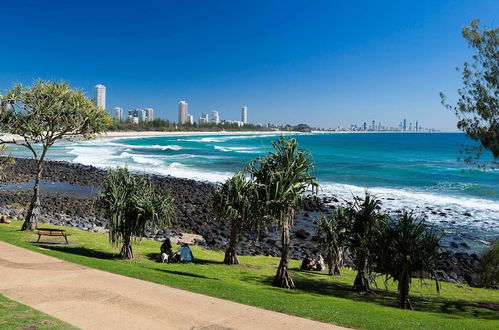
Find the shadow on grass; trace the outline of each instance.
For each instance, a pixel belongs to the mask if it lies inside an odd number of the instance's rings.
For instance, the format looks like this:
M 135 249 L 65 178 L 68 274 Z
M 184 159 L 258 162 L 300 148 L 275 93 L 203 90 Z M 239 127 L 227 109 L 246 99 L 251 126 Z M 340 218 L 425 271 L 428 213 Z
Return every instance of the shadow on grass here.
M 163 272 L 174 275 L 191 277 L 196 278 L 211 280 L 219 280 L 221 279 L 215 278 L 213 278 L 202 275 L 186 272 L 172 270 L 157 268 L 155 268 L 155 270 Z
M 43 247 L 47 249 L 64 253 L 77 255 L 82 256 L 99 259 L 108 260 L 117 259 L 117 255 L 110 253 L 83 247 L 60 246 L 56 245 L 43 245 Z
M 192 263 L 195 264 L 202 264 L 200 265 L 209 264 L 223 264 L 223 262 L 221 261 L 216 261 L 205 259 L 198 259 L 196 257 Z M 160 262 L 160 254 L 158 253 L 150 253 L 146 254 L 146 256 L 150 261 L 159 262 Z
M 279 290 L 284 293 L 292 295 L 308 293 L 326 296 L 332 296 L 354 301 L 370 303 L 397 308 L 398 302 L 398 292 L 388 291 L 381 288 L 371 288 L 371 292 L 362 295 L 352 291 L 352 284 L 334 282 L 334 277 L 314 272 L 293 270 L 293 280 L 297 289 L 295 290 L 282 289 L 272 286 L 273 276 L 245 276 L 240 280 L 266 286 L 268 290 Z M 442 314 L 450 318 L 454 318 L 460 316 L 482 318 L 480 319 L 499 320 L 496 304 L 484 302 L 471 302 L 438 297 L 420 297 L 412 295 L 410 298 L 416 312 L 421 311 Z

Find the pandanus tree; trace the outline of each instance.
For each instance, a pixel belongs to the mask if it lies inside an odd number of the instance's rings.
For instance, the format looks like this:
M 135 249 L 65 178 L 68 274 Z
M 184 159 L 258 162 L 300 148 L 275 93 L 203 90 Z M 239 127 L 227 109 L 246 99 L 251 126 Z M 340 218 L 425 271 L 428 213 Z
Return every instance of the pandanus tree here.
M 256 215 L 258 206 L 257 197 L 255 186 L 252 181 L 247 178 L 243 172 L 238 172 L 233 177 L 228 179 L 221 185 L 215 189 L 213 197 L 213 209 L 218 218 L 223 221 L 230 221 L 230 239 L 225 252 L 224 263 L 230 265 L 239 264 L 239 260 L 236 251 L 238 237 L 239 233 L 244 227 L 248 228 L 253 226 Z
M 480 265 L 481 263 L 480 280 L 480 285 L 484 287 L 499 287 L 499 238 L 496 238 L 489 246 L 482 251 Z
M 369 269 L 369 242 L 379 223 L 385 221 L 386 216 L 380 212 L 380 207 L 381 203 L 376 197 L 371 195 L 366 191 L 364 199 L 356 197 L 353 205 L 350 209 L 351 222 L 348 232 L 348 237 L 347 246 L 351 255 L 357 272 L 353 287 L 354 291 L 361 293 L 369 291 L 369 282 L 367 276 Z
M 267 153 L 265 157 L 260 157 L 249 163 L 248 170 L 258 186 L 260 207 L 264 215 L 278 224 L 281 229 L 281 257 L 277 272 L 273 281 L 273 286 L 288 288 L 296 288 L 289 273 L 288 262 L 288 253 L 290 246 L 290 232 L 293 222 L 302 206 L 302 196 L 310 188 L 314 189 L 318 186 L 315 179 L 312 175 L 313 166 L 311 155 L 308 151 L 299 148 L 295 138 L 285 138 L 281 136 L 277 141 L 272 142 L 273 151 Z
M 0 95 L 1 110 L 0 131 L 14 135 L 18 137 L 10 140 L 0 139 L 0 144 L 16 144 L 26 147 L 32 154 L 37 163 L 32 198 L 21 230 L 33 230 L 37 225 L 40 215 L 40 208 L 39 185 L 42 178 L 45 159 L 49 150 L 58 140 L 75 137 L 89 139 L 102 132 L 111 121 L 105 110 L 94 106 L 91 100 L 80 90 L 72 89 L 68 83 L 62 82 L 53 82 L 37 81 L 30 87 L 26 87 L 20 84 L 16 85 L 4 95 Z
M 440 250 L 440 243 L 441 235 L 437 235 L 433 227 L 426 228 L 423 220 L 414 216 L 412 212 L 404 212 L 398 219 L 390 218 L 385 222 L 380 222 L 378 229 L 371 238 L 372 243 L 370 247 L 373 252 L 370 256 L 374 272 L 385 275 L 385 282 L 392 279 L 398 282 L 399 302 L 399 307 L 403 309 L 412 309 L 412 305 L 409 298 L 409 292 L 411 280 L 411 275 L 418 274 L 421 279 L 424 273 L 428 273 L 435 279 L 436 283 L 437 291 L 439 290 L 438 280 L 436 274 L 436 264 Z
M 347 209 L 340 207 L 329 214 L 320 216 L 316 222 L 316 240 L 320 248 L 324 250 L 329 271 L 329 275 L 341 276 L 340 268 L 343 261 L 343 253 L 348 237 L 348 231 L 350 220 L 350 215 Z
M 149 179 L 146 175 L 131 175 L 127 168 L 119 168 L 115 170 L 109 170 L 108 175 L 103 184 L 103 190 L 97 197 L 97 204 L 105 210 L 105 215 L 108 220 L 109 235 L 109 239 L 112 245 L 116 247 L 122 244 L 121 250 L 119 256 L 124 259 L 134 259 L 132 243 L 141 240 L 144 236 L 146 231 L 154 231 L 165 227 L 170 224 L 174 213 L 174 201 L 169 193 L 159 194 L 155 192 Z

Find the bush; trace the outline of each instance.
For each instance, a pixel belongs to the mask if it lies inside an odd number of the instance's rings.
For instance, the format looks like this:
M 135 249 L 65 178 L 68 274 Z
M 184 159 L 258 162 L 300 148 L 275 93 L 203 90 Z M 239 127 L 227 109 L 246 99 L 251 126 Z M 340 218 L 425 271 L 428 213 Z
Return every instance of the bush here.
M 490 246 L 483 250 L 481 257 L 481 269 L 480 284 L 481 286 L 490 288 L 492 287 L 499 288 L 499 238 L 493 241 Z

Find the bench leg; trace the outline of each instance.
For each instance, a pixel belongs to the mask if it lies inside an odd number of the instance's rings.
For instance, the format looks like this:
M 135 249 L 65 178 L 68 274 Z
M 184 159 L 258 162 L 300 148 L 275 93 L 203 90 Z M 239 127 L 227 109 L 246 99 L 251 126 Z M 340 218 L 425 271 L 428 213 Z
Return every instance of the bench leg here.
M 64 236 L 66 243 L 67 246 L 69 243 L 67 237 L 68 236 Z
M 41 235 L 38 235 L 38 238 L 37 243 L 40 241 Z

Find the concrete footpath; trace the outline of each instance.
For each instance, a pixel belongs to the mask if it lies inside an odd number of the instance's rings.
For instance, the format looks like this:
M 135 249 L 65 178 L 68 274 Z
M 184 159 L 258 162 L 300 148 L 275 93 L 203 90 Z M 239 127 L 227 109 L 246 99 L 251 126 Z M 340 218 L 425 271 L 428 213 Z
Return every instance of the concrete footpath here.
M 118 275 L 81 266 L 0 242 L 0 294 L 67 322 L 82 329 L 341 329 L 332 325 L 253 307 L 149 282 Z

